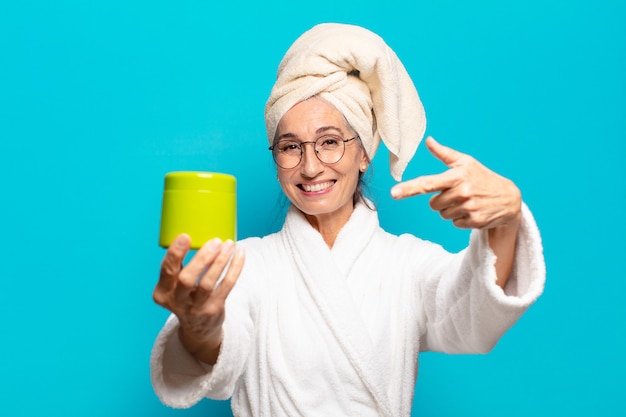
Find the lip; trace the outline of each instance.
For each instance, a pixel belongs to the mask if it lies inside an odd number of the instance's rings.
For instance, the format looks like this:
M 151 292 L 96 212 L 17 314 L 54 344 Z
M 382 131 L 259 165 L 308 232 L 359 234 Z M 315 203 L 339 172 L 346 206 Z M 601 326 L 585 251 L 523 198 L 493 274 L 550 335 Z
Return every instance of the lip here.
M 323 194 L 323 193 L 327 192 L 333 188 L 337 181 L 335 180 L 328 180 L 324 181 L 319 181 L 311 183 L 301 183 L 296 186 L 306 194 L 311 195 Z

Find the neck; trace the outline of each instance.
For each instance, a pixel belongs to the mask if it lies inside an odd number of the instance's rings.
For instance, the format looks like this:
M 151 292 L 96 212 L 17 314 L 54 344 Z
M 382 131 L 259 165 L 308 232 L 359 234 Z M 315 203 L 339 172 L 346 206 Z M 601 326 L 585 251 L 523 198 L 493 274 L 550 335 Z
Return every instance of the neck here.
M 339 232 L 348 221 L 354 210 L 354 206 L 349 206 L 339 212 L 320 214 L 322 215 L 316 215 L 304 214 L 307 219 L 313 228 L 315 228 L 322 236 L 329 248 L 332 248 Z

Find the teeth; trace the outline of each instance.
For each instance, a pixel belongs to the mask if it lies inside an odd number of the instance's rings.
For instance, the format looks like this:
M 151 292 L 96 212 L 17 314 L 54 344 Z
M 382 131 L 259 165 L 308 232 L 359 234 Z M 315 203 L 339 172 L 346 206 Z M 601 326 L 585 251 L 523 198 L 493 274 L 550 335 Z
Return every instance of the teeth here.
M 327 182 L 316 184 L 302 184 L 303 189 L 307 192 L 318 192 L 328 188 L 333 184 L 333 181 L 329 181 Z

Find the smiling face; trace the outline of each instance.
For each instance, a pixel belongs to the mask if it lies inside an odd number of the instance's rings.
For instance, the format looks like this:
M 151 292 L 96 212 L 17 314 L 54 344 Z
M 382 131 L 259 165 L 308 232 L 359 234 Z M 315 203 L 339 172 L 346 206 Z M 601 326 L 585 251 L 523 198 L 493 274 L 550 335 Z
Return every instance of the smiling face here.
M 300 162 L 295 168 L 285 169 L 277 166 L 278 176 L 282 189 L 293 205 L 305 214 L 313 226 L 319 230 L 323 223 L 340 228 L 349 218 L 353 210 L 353 196 L 357 187 L 360 172 L 364 172 L 367 166 L 367 155 L 357 139 L 345 143 L 345 152 L 341 160 L 333 164 L 322 163 L 314 153 L 313 143 L 303 145 L 303 154 Z M 334 106 L 319 98 L 311 98 L 295 105 L 281 119 L 277 128 L 277 140 L 288 139 L 300 142 L 314 141 L 324 134 L 338 136 L 344 139 L 352 138 L 357 135 L 348 125 L 344 117 Z

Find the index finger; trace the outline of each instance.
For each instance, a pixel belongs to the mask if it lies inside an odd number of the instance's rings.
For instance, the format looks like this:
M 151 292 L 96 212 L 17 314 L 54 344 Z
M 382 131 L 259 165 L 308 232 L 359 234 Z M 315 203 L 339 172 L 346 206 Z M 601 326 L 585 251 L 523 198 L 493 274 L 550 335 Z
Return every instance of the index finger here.
M 461 163 L 466 158 L 466 154 L 465 154 L 447 146 L 442 145 L 433 138 L 429 136 L 426 141 L 426 145 L 429 150 L 434 156 L 445 164 L 449 167 L 454 167 Z
M 169 289 L 174 286 L 177 279 L 177 275 L 182 268 L 184 258 L 189 250 L 191 241 L 188 235 L 183 234 L 176 237 L 176 238 L 169 247 L 163 259 L 161 266 L 159 285 L 162 285 Z
M 421 176 L 414 179 L 397 184 L 391 190 L 391 194 L 394 199 L 400 199 L 413 196 L 447 190 L 456 185 L 457 181 L 457 176 L 451 169 L 440 174 Z

